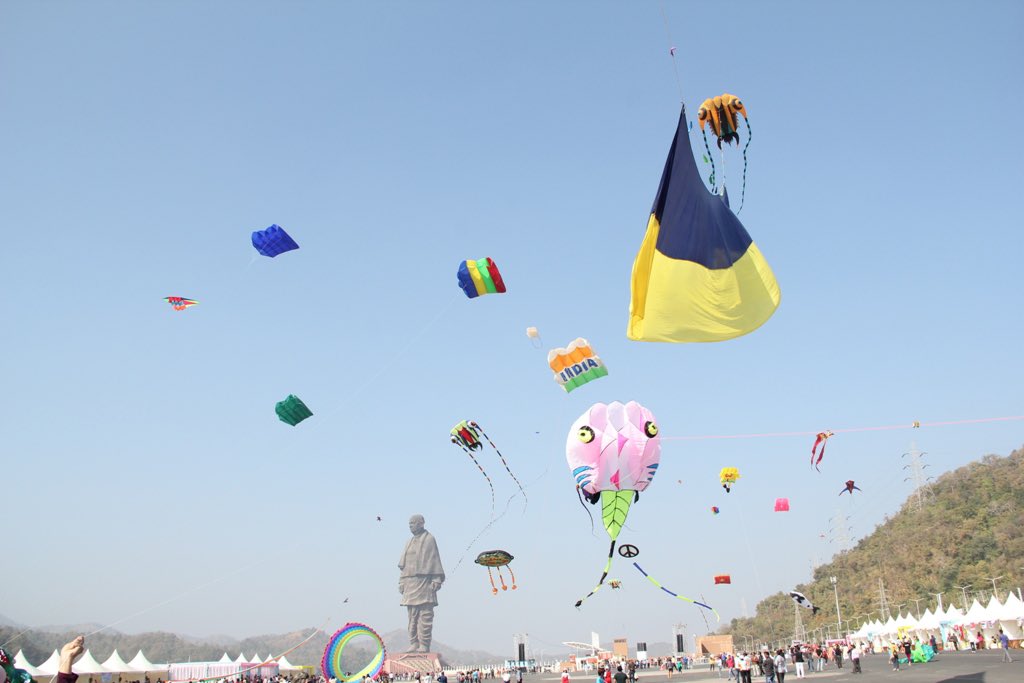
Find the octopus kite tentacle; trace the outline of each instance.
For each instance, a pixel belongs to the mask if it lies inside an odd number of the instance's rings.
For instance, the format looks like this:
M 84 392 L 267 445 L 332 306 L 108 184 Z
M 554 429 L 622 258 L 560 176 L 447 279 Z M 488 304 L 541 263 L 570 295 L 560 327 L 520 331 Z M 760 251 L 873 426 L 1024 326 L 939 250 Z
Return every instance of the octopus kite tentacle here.
M 581 487 L 577 484 L 576 489 L 577 493 L 580 504 L 587 513 L 590 519 L 592 534 L 593 536 L 595 532 L 593 516 L 590 510 L 584 502 L 583 495 L 581 491 Z
M 470 424 L 481 431 L 480 432 L 487 440 L 499 457 L 506 470 L 515 482 L 523 496 L 524 502 L 528 502 L 528 500 L 524 489 L 522 485 L 510 469 L 504 457 L 500 451 L 484 430 L 476 423 L 474 422 Z
M 512 591 L 517 589 L 516 580 L 513 572 L 510 566 L 506 566 L 510 574 L 512 584 L 511 587 Z M 499 573 L 500 575 L 500 568 Z
M 610 547 L 607 561 L 602 574 L 597 585 L 585 596 L 575 603 L 575 607 L 579 608 L 583 602 L 597 592 L 604 583 L 610 570 L 616 544 L 616 540 L 612 540 Z
M 471 459 L 486 479 L 490 488 L 492 502 L 491 511 L 491 518 L 493 519 L 495 512 L 496 503 L 495 502 L 495 491 L 493 483 L 491 479 L 484 469 L 477 460 L 470 449 L 454 438 L 453 437 L 452 442 L 458 445 Z
M 744 115 L 744 120 L 746 124 L 748 138 L 743 150 L 743 159 L 744 163 L 743 170 L 742 188 L 741 195 L 741 203 L 739 208 L 736 213 L 738 214 L 742 209 L 745 201 L 745 190 L 748 162 L 747 151 L 752 139 L 752 132 L 750 128 L 749 119 Z
M 708 144 L 706 133 L 702 125 L 701 130 L 704 141 L 707 157 L 706 157 L 710 162 L 712 169 L 711 175 L 709 176 L 708 181 L 711 185 L 711 192 L 716 194 L 716 170 L 713 155 Z

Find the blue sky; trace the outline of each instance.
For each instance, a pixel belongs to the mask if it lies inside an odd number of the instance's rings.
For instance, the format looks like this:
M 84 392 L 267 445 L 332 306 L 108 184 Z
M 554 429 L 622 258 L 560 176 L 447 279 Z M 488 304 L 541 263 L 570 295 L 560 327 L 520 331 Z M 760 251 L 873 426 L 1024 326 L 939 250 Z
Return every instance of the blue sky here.
M 9 561 L 0 593 L 3 614 L 24 623 L 118 622 L 118 629 L 242 635 L 359 619 L 382 630 L 404 627 L 395 567 L 412 513 L 424 513 L 448 569 L 434 636 L 452 645 L 512 653 L 512 633 L 529 632 L 535 647 L 598 633 L 651 642 L 670 639 L 672 623 L 705 630 L 697 609 L 663 597 L 620 559 L 612 573 L 625 584 L 572 608 L 600 574 L 607 544 L 579 508 L 563 456 L 567 428 L 592 402 L 639 400 L 656 414 L 664 436 L 834 429 L 1022 414 L 1020 218 L 1021 5 L 1011 2 L 736 3 L 715 12 L 699 2 L 664 3 L 689 113 L 703 100 L 726 91 L 743 97 L 753 125 L 744 223 L 777 273 L 783 303 L 767 325 L 745 338 L 711 345 L 640 344 L 625 339 L 630 272 L 678 116 L 679 97 L 659 3 L 4 2 L 0 4 L 0 201 L 4 209 L 0 278 L 4 291 L 0 407 Z M 822 474 L 808 469 L 810 437 L 665 442 L 659 476 L 629 516 L 627 533 L 651 574 L 681 594 L 705 597 L 727 619 L 808 577 L 810 562 L 832 552 L 819 538 L 840 508 L 859 535 L 867 533 L 911 492 L 900 456 L 915 438 L 935 474 L 1024 444 L 1021 421 L 929 429 L 841 434 L 830 442 Z M 463 550 L 489 518 L 489 492 L 477 469 L 446 437 L 462 418 L 485 426 L 528 491 L 467 554 Z M 610 368 L 610 376 L 565 396 L 523 330 L 537 325 L 547 349 L 586 336 Z M 469 301 L 454 284 L 459 261 L 485 255 L 499 263 L 510 293 Z M 520 590 L 493 598 L 474 553 L 496 546 L 512 552 Z M 248 235 L 273 223 L 286 227 L 302 248 L 273 260 L 254 255 Z M 316 415 L 295 429 L 278 422 L 272 406 L 291 392 L 304 398 Z M 484 454 L 501 502 L 516 490 L 494 454 Z M 737 465 L 744 477 L 727 498 L 717 484 L 717 471 Z M 169 294 L 197 298 L 201 305 L 177 314 L 160 300 Z M 727 151 L 728 187 L 738 190 L 740 155 Z M 767 537 L 787 545 L 770 563 L 763 556 Z M 853 499 L 835 494 L 852 477 L 864 491 Z M 769 513 L 778 496 L 790 497 L 791 514 Z M 732 587 L 712 586 L 717 573 L 731 573 Z

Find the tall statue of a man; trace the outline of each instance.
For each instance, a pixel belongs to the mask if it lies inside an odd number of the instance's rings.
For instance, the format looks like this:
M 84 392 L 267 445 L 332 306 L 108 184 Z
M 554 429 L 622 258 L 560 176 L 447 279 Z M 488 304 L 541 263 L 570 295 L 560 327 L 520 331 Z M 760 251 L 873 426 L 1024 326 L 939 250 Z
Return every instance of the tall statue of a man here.
M 445 581 L 445 576 L 435 538 L 424 527 L 424 519 L 422 515 L 416 514 L 409 519 L 409 527 L 413 537 L 407 542 L 398 565 L 400 570 L 399 589 L 402 595 L 401 605 L 406 606 L 408 611 L 408 629 L 411 647 L 411 652 L 430 652 L 434 608 L 437 604 L 437 592 Z

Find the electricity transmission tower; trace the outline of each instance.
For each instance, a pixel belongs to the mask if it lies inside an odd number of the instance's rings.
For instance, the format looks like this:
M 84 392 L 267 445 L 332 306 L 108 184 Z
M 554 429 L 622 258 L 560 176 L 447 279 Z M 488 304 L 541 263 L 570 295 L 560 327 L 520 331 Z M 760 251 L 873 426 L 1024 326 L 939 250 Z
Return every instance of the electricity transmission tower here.
M 915 498 L 915 507 L 917 511 L 921 510 L 925 499 L 930 495 L 930 487 L 929 482 L 933 480 L 933 477 L 926 477 L 924 471 L 929 465 L 923 463 L 923 457 L 927 453 L 917 450 L 916 442 L 912 442 L 911 447 L 909 452 L 903 454 L 901 458 L 909 458 L 909 461 L 902 468 L 909 471 L 910 476 L 906 477 L 903 481 L 912 481 L 915 488 L 914 494 Z

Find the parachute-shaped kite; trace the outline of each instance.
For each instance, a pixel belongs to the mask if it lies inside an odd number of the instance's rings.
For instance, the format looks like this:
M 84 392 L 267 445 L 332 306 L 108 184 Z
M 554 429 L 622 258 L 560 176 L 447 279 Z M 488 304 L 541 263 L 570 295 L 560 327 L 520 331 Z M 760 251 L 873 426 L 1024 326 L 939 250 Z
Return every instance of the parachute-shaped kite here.
M 489 484 L 492 499 L 491 514 L 493 519 L 495 504 L 495 493 L 493 483 L 489 476 L 474 455 L 472 451 L 483 450 L 482 436 L 497 454 L 505 468 L 517 485 L 525 500 L 526 496 L 522 486 L 510 469 L 503 455 L 477 422 L 464 420 L 453 427 L 450 431 L 451 442 L 459 446 L 471 459 L 481 472 Z
M 274 224 L 264 230 L 252 232 L 252 246 L 262 255 L 273 258 L 280 254 L 300 248 L 299 246 L 284 229 Z
M 490 571 L 492 567 L 497 569 L 502 590 L 504 591 L 508 589 L 501 572 L 501 567 L 507 567 L 512 581 L 511 589 L 516 591 L 517 587 L 515 577 L 509 564 L 514 558 L 511 554 L 503 550 L 493 550 L 481 552 L 476 559 L 475 563 L 485 566 L 488 570 L 489 579 L 492 587 L 492 593 L 495 595 L 499 592 L 493 581 L 493 576 Z
M 768 320 L 780 304 L 780 290 L 770 267 L 729 205 L 724 188 L 721 195 L 709 192 L 699 174 L 690 146 L 683 108 L 642 244 L 633 264 L 631 283 L 630 318 L 626 335 L 632 340 L 672 342 L 710 342 L 727 340 L 752 332 Z
M 718 515 L 720 513 L 720 509 L 716 506 L 711 506 L 711 511 L 714 515 Z
M 848 480 L 845 482 L 845 486 L 843 490 L 841 490 L 839 495 L 848 492 L 852 495 L 854 490 L 861 491 L 861 489 L 855 485 L 855 480 Z
M 568 434 L 566 446 L 567 461 L 579 493 L 592 504 L 601 501 L 602 519 L 611 541 L 607 562 L 597 586 L 586 596 L 576 603 L 577 607 L 603 584 L 610 570 L 617 538 L 625 522 L 631 505 L 650 484 L 657 470 L 660 460 L 660 441 L 657 424 L 652 413 L 637 402 L 631 401 L 624 405 L 618 402 L 594 404 L 575 421 Z
M 531 339 L 531 343 L 535 348 L 539 348 L 543 345 L 537 328 L 532 326 L 526 328 L 526 333 L 527 337 Z
M 811 457 L 811 463 L 820 473 L 820 469 L 818 466 L 824 457 L 827 440 L 835 434 L 831 431 L 826 430 L 826 431 L 818 433 L 812 446 Z M 820 444 L 820 453 L 818 453 L 818 448 Z M 817 461 L 814 460 L 817 455 Z
M 594 380 L 608 375 L 608 371 L 602 360 L 594 354 L 587 340 L 578 337 L 565 348 L 559 348 L 548 351 L 548 363 L 554 374 L 554 380 L 568 393 L 580 386 Z
M 820 608 L 813 605 L 802 593 L 796 591 L 792 591 L 788 593 L 792 599 L 800 606 L 812 610 L 812 615 L 816 615 Z
M 720 472 L 720 483 L 727 493 L 731 491 L 731 487 L 740 477 L 738 469 L 734 467 L 723 467 Z
M 198 305 L 198 301 L 183 297 L 173 296 L 164 297 L 164 301 L 171 305 L 174 310 L 179 311 L 184 310 L 194 305 Z
M 293 426 L 312 416 L 313 414 L 302 400 L 294 395 L 290 394 L 287 398 L 275 404 L 275 411 L 281 421 Z
M 725 584 L 731 584 L 731 575 L 722 574 L 724 575 L 714 575 L 714 582 L 716 585 Z
M 788 498 L 777 498 L 775 502 L 774 509 L 775 512 L 788 512 L 790 509 L 789 501 Z
M 458 284 L 468 298 L 474 298 L 487 294 L 506 292 L 506 288 L 497 266 L 490 258 L 484 258 L 477 260 L 466 260 L 461 263 L 457 272 Z

